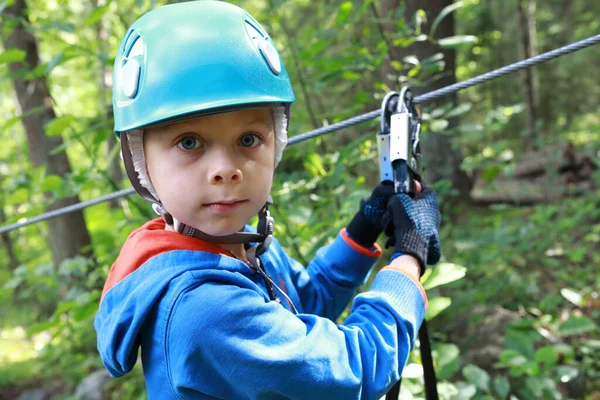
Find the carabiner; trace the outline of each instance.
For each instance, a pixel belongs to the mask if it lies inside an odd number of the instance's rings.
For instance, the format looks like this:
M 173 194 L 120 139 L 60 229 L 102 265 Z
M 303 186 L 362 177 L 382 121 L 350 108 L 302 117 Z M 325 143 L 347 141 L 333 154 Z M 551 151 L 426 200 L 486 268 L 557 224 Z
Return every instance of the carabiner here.
M 407 193 L 414 196 L 416 187 L 414 183 L 415 179 L 420 179 L 422 173 L 420 141 L 420 133 L 421 125 L 419 119 L 419 112 L 412 100 L 412 92 L 409 87 L 405 87 L 399 92 L 395 113 L 390 116 L 390 157 L 392 165 L 394 186 L 397 193 Z
M 396 193 L 402 193 L 415 194 L 415 188 L 414 179 L 420 179 L 422 171 L 421 164 L 420 131 L 421 125 L 419 120 L 420 114 L 412 100 L 412 92 L 408 87 L 404 87 L 400 92 L 388 92 L 382 102 L 380 128 L 377 139 L 380 173 L 381 181 L 393 181 Z

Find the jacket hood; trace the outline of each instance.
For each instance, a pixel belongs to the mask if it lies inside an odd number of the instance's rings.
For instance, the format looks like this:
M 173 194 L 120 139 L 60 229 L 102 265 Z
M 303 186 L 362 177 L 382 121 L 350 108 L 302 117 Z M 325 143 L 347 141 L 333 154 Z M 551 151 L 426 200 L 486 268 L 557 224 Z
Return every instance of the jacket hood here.
M 191 264 L 199 266 L 207 262 L 214 266 L 218 265 L 221 255 L 233 256 L 228 251 L 214 244 L 165 230 L 165 223 L 161 218 L 150 221 L 132 233 L 127 239 L 117 259 L 110 270 L 103 291 L 98 312 L 94 324 L 97 334 L 97 347 L 105 367 L 113 377 L 119 377 L 130 371 L 136 363 L 140 341 L 139 334 L 146 319 L 173 279 L 192 268 Z M 164 257 L 160 255 L 177 251 L 174 256 Z M 199 251 L 203 252 L 201 258 L 197 256 Z

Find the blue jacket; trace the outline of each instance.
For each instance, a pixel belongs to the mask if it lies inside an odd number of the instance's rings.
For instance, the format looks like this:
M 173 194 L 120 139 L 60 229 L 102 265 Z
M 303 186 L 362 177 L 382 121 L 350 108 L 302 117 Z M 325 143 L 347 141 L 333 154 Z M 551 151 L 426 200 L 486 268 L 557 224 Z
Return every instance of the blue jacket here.
M 374 251 L 359 246 L 342 231 L 331 244 L 321 249 L 306 269 L 289 257 L 275 239 L 261 259 L 267 272 L 292 301 L 300 313 L 295 314 L 287 300 L 280 294 L 281 302 L 270 301 L 262 277 L 219 246 L 164 230 L 164 222 L 157 218 L 131 234 L 109 274 L 95 321 L 99 352 L 105 366 L 113 377 L 123 376 L 134 367 L 140 347 L 148 397 L 154 399 L 380 399 L 399 378 L 424 316 L 427 300 L 422 286 L 401 271 L 387 267 L 378 273 L 370 289 L 354 298 L 350 314 L 342 325 L 334 322 L 350 301 L 381 253 L 379 247 Z

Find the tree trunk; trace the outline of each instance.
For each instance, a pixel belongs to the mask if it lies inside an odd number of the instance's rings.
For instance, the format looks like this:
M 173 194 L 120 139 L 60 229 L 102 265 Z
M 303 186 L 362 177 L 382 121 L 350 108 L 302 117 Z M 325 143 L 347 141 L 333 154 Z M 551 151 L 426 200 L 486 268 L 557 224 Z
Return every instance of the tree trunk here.
M 97 61 L 98 63 L 98 95 L 100 114 L 104 113 L 104 117 L 108 121 L 112 119 L 112 110 L 110 102 L 107 99 L 107 95 L 110 91 L 110 87 L 108 82 L 105 62 L 100 56 Z M 106 153 L 107 160 L 109 160 L 107 168 L 108 175 L 114 184 L 120 187 L 123 177 L 123 171 L 121 165 L 120 157 L 117 156 L 110 159 L 111 154 L 114 148 L 118 143 L 116 136 L 114 134 L 109 136 L 106 145 L 107 146 Z M 96 24 L 96 36 L 99 50 L 99 54 L 103 54 L 106 50 L 108 37 L 108 32 L 103 23 L 102 19 Z M 120 199 L 109 200 L 109 207 L 113 209 L 120 208 Z M 103 1 L 94 0 L 92 3 L 94 9 L 100 6 L 104 6 L 105 2 Z
M 539 133 L 536 125 L 537 121 L 537 111 L 538 105 L 536 85 L 536 77 L 534 68 L 527 68 L 523 73 L 524 79 L 524 83 L 523 87 L 527 108 L 526 118 L 527 122 L 528 135 L 525 142 L 527 152 L 539 146 Z M 522 58 L 529 58 L 536 55 L 536 43 L 535 6 L 535 0 L 517 0 L 517 7 L 519 18 L 519 28 L 521 40 Z
M 6 233 L 1 234 L 3 244 L 6 250 L 9 262 L 9 267 L 10 271 L 14 271 L 20 264 L 19 260 L 16 255 L 15 247 L 9 232 L 4 232 Z M 6 219 L 3 207 L 2 208 L 3 204 L 0 204 L 0 224 L 3 225 L 6 223 Z
M 434 182 L 444 179 L 449 179 L 458 191 L 462 200 L 468 199 L 471 186 L 470 178 L 459 168 L 463 158 L 459 149 L 453 148 L 450 136 L 440 134 L 430 133 L 422 136 L 422 150 L 426 170 L 425 177 L 429 182 Z M 390 81 L 391 61 L 401 61 L 406 55 L 414 55 L 421 61 L 437 53 L 443 53 L 445 65 L 444 71 L 435 79 L 430 79 L 428 83 L 419 87 L 413 87 L 413 94 L 418 95 L 456 83 L 455 71 L 456 67 L 456 56 L 454 50 L 443 49 L 437 44 L 431 41 L 417 43 L 405 48 L 394 47 L 389 49 L 389 58 L 383 68 L 384 80 L 392 90 L 398 90 L 398 82 Z M 432 22 L 446 6 L 452 4 L 452 0 L 424 0 L 419 2 L 413 1 L 406 2 L 404 16 L 409 25 L 413 25 L 415 15 L 419 9 L 423 9 L 428 17 L 421 25 L 422 33 L 429 33 Z M 454 12 L 442 19 L 436 30 L 434 39 L 449 37 L 454 35 Z M 380 13 L 386 21 L 392 16 L 401 4 L 401 0 L 382 0 Z M 450 94 L 432 103 L 433 106 L 447 103 L 457 104 L 457 94 Z M 396 26 L 394 23 L 383 23 L 382 28 L 388 38 L 393 34 Z M 448 130 L 457 127 L 457 119 L 452 117 L 449 121 Z
M 9 68 L 13 76 L 12 81 L 18 102 L 24 116 L 21 120 L 27 136 L 29 157 L 31 162 L 35 167 L 46 165 L 46 174 L 65 177 L 72 171 L 66 153 L 62 151 L 53 155 L 50 151 L 64 143 L 60 136 L 47 137 L 43 127 L 55 117 L 51 98 L 45 77 L 24 80 L 18 72 L 25 68 L 31 70 L 39 66 L 39 55 L 35 38 L 25 27 L 24 21 L 28 21 L 27 7 L 24 0 L 15 0 L 13 4 L 4 10 L 1 27 L 5 32 L 7 27 L 10 33 L 3 41 L 3 46 L 7 49 L 12 48 L 19 49 L 25 52 L 26 56 L 24 63 L 10 63 Z M 92 256 L 91 240 L 81 211 L 77 211 L 48 221 L 49 229 L 48 242 L 55 265 L 59 265 L 64 260 L 79 255 Z M 48 206 L 48 211 L 74 204 L 79 202 L 79 198 L 75 196 L 68 198 L 61 199 Z

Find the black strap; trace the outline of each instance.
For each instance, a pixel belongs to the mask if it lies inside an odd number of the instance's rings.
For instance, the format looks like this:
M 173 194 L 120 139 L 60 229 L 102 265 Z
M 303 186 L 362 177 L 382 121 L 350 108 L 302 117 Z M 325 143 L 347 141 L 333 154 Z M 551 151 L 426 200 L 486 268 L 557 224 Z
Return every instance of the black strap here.
M 434 367 L 430 340 L 426 322 L 424 319 L 419 331 L 419 335 L 421 355 L 421 359 L 424 371 L 425 390 L 426 400 L 438 400 L 437 383 Z M 401 378 L 386 395 L 386 400 L 398 400 L 401 384 Z

